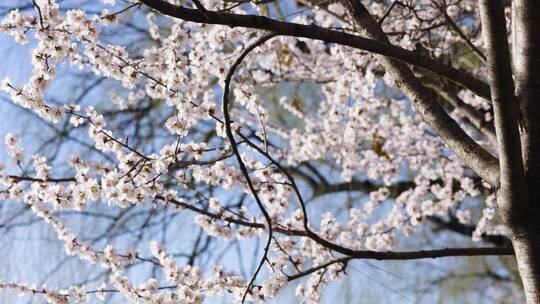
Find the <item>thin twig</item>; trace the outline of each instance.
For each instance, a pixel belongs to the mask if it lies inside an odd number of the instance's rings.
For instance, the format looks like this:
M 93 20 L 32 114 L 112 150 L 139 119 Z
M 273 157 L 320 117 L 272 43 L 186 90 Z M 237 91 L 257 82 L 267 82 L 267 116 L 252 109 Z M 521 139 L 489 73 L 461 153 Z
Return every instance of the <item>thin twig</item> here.
M 268 225 L 268 239 L 264 250 L 264 254 L 260 262 L 247 287 L 247 289 L 242 298 L 242 303 L 243 303 L 264 263 L 267 258 L 272 238 L 272 225 L 271 218 L 258 195 L 249 175 L 249 173 L 240 155 L 231 127 L 231 120 L 229 112 L 229 95 L 230 91 L 229 86 L 236 69 L 247 55 L 253 50 L 267 41 L 278 35 L 272 33 L 262 37 L 246 48 L 233 64 L 230 68 L 225 80 L 224 85 L 223 99 L 222 108 L 223 112 L 225 129 L 227 137 L 231 145 L 232 150 L 236 156 L 240 168 L 250 191 L 254 197 L 258 206 L 266 220 Z

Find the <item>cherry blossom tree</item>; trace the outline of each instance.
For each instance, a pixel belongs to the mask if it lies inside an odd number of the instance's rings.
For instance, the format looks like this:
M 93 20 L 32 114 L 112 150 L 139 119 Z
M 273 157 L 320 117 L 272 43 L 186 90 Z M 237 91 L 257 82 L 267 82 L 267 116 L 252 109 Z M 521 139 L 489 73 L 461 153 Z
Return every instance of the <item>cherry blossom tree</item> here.
M 134 303 L 200 303 L 217 296 L 236 302 L 268 302 L 294 280 L 305 279 L 295 290 L 302 302 L 319 302 L 323 287 L 347 275 L 348 264 L 355 260 L 403 260 L 480 256 L 515 256 L 523 288 L 521 294 L 528 304 L 540 302 L 540 226 L 537 203 L 540 166 L 539 90 L 535 86 L 540 77 L 540 3 L 528 0 L 483 0 L 337 1 L 143 0 L 104 0 L 88 9 L 70 7 L 69 1 L 33 0 L 8 13 L 0 23 L 0 32 L 23 44 L 31 44 L 32 76 L 23 84 L 4 78 L 0 87 L 13 103 L 48 124 L 64 138 L 77 134 L 73 141 L 88 143 L 85 152 L 71 155 L 55 154 L 54 162 L 43 153 L 27 153 L 20 137 L 8 133 L 3 141 L 11 162 L 0 165 L 0 191 L 7 204 L 21 204 L 49 226 L 63 243 L 67 254 L 104 271 L 104 277 L 96 289 L 73 283 L 68 288 L 37 286 L 23 282 L 0 281 L 0 290 L 14 290 L 28 297 L 44 297 L 48 303 L 88 302 L 93 296 L 102 301 L 116 293 Z M 192 252 L 184 266 L 157 237 L 139 246 L 93 241 L 81 236 L 69 225 L 68 215 L 93 214 L 107 209 L 124 211 L 139 210 L 148 217 L 141 227 L 170 226 L 178 213 L 193 226 L 175 233 L 188 235 L 200 227 Z M 216 263 L 202 268 L 193 264 L 205 238 L 223 240 L 227 245 L 257 241 L 261 250 L 249 275 Z M 100 78 L 91 87 L 102 87 L 102 101 L 83 106 L 82 98 L 48 99 L 52 84 L 60 78 L 60 70 L 82 71 Z M 430 222 L 467 235 L 483 245 L 406 250 L 399 246 Z M 340 200 L 340 193 L 366 192 L 366 199 L 359 204 L 345 204 L 345 213 L 322 212 L 312 201 L 322 199 L 327 205 Z M 310 84 L 321 97 L 309 105 L 297 91 L 285 89 L 288 84 Z M 137 264 L 152 266 L 161 273 L 142 278 L 128 271 Z M 130 31 L 142 33 L 135 49 L 121 36 Z M 271 100 L 265 92 L 277 87 L 278 98 Z M 478 201 L 482 208 L 467 207 L 466 201 Z

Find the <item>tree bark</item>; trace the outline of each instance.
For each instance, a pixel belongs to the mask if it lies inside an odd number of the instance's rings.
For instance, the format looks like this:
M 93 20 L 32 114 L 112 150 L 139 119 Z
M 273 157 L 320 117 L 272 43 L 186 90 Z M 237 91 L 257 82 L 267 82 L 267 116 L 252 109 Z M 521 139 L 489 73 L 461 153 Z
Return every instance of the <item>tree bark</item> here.
M 515 249 L 518 266 L 528 304 L 540 304 L 540 166 L 540 15 L 540 2 L 535 0 L 514 0 L 512 4 L 513 65 L 516 90 L 516 97 L 521 109 L 520 124 L 521 122 L 520 134 L 524 172 L 529 196 L 525 210 L 512 212 L 508 214 L 503 214 L 503 219 L 511 230 L 510 236 Z
M 527 207 L 528 203 L 527 189 L 524 177 L 520 138 L 518 129 L 519 113 L 519 107 L 514 92 L 514 84 L 512 74 L 510 53 L 507 35 L 503 0 L 480 0 L 479 3 L 481 15 L 482 29 L 487 56 L 487 66 L 491 90 L 491 96 L 494 113 L 494 125 L 496 130 L 500 173 L 500 182 L 498 194 L 500 211 L 504 213 L 504 217 L 508 217 L 512 214 L 519 214 Z
M 521 233 L 513 227 L 511 236 L 517 262 L 519 272 L 525 293 L 527 304 L 540 304 L 540 232 L 536 226 L 535 228 L 536 231 L 524 230 L 525 233 Z M 539 225 L 536 223 L 531 223 L 535 226 Z

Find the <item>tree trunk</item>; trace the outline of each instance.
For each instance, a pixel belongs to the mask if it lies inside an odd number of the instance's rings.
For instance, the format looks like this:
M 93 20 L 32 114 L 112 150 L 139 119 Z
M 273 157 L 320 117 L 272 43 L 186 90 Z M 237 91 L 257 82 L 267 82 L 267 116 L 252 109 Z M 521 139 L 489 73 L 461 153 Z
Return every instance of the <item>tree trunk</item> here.
M 540 304 L 540 234 L 538 230 L 538 224 L 534 223 L 536 232 L 528 231 L 523 235 L 519 235 L 515 234 L 516 229 L 513 229 L 512 237 L 512 241 L 517 261 L 520 276 L 523 284 L 524 290 L 528 304 Z
M 503 219 L 511 230 L 511 236 L 516 255 L 516 257 L 528 304 L 540 304 L 540 151 L 540 0 L 514 0 L 512 6 L 513 65 L 516 89 L 516 94 L 521 110 L 521 126 L 520 133 L 525 177 L 527 185 L 529 198 L 526 210 L 517 214 L 513 213 L 505 215 Z

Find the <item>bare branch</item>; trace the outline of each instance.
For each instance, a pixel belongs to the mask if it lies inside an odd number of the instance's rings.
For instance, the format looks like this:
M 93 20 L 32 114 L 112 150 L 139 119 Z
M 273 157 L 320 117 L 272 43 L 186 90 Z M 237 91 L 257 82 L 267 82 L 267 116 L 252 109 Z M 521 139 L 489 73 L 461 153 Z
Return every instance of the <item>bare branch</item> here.
M 272 238 L 272 221 L 270 216 L 266 210 L 252 182 L 247 169 L 242 159 L 237 146 L 231 126 L 231 120 L 229 112 L 229 105 L 230 83 L 237 68 L 245 57 L 253 50 L 276 36 L 276 34 L 270 34 L 262 37 L 245 49 L 239 57 L 238 57 L 230 68 L 226 76 L 224 83 L 224 88 L 222 106 L 224 121 L 225 131 L 242 173 L 245 179 L 249 189 L 267 222 L 268 227 L 268 239 L 265 247 L 263 256 L 247 287 L 247 289 L 242 298 L 242 302 L 244 302 L 251 288 L 267 257 L 269 251 Z
M 485 118 L 485 113 L 466 103 L 453 91 L 446 87 L 441 87 L 440 84 L 433 84 L 428 77 L 421 79 L 423 84 L 434 91 L 440 96 L 450 103 L 454 108 L 459 110 L 467 118 L 470 123 L 484 135 L 485 135 L 495 148 L 497 145 L 497 141 L 495 129 L 492 121 L 487 121 Z
M 498 203 L 501 212 L 506 221 L 524 210 L 528 203 L 526 186 L 524 174 L 518 125 L 519 117 L 519 106 L 514 95 L 514 87 L 509 47 L 507 37 L 503 2 L 499 0 L 479 0 L 484 39 L 488 55 L 488 70 L 491 86 L 491 90 L 498 145 L 500 166 L 500 185 Z
M 487 60 L 486 57 L 481 50 L 476 47 L 472 42 L 463 32 L 460 28 L 452 19 L 448 14 L 445 7 L 439 7 L 446 21 L 450 27 L 465 43 L 469 48 L 482 62 L 486 63 Z M 436 5 L 437 5 L 435 1 L 431 1 Z

